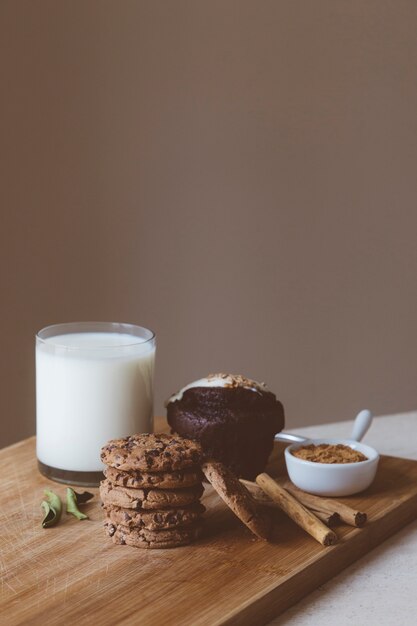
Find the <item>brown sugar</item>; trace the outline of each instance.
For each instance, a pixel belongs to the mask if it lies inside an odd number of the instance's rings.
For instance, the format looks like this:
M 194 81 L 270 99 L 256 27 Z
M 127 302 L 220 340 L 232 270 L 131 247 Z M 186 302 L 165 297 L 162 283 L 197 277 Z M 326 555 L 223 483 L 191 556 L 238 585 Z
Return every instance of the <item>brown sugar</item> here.
M 334 464 L 337 463 L 354 463 L 368 460 L 366 456 L 360 452 L 348 446 L 341 444 L 310 444 L 296 449 L 291 453 L 295 456 L 303 460 L 320 463 Z

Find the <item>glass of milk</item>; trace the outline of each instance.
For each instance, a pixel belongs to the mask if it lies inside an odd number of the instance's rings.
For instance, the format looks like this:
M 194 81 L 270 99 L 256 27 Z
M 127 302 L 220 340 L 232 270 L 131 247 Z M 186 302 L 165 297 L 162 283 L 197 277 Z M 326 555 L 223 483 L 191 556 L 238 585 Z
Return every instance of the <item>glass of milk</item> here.
M 150 330 L 130 324 L 95 322 L 81 322 L 53 325 L 43 329 L 36 335 L 36 405 L 37 427 L 37 455 L 40 472 L 53 480 L 76 485 L 89 486 L 97 485 L 102 477 L 103 464 L 100 459 L 100 449 L 110 439 L 153 430 L 153 378 L 155 354 L 155 334 Z

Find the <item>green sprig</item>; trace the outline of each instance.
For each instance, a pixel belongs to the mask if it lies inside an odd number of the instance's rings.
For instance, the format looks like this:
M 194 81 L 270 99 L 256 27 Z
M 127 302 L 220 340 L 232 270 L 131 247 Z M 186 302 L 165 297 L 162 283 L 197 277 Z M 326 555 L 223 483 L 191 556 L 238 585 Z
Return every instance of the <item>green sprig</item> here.
M 78 520 L 88 519 L 88 515 L 84 514 L 78 509 L 78 505 L 85 503 L 93 497 L 93 494 L 86 492 L 79 494 L 71 488 L 67 488 L 66 493 L 66 510 L 67 514 L 71 514 L 75 516 Z
M 45 489 L 44 494 L 48 500 L 42 500 L 41 506 L 45 514 L 42 523 L 42 528 L 48 528 L 53 526 L 57 524 L 61 517 L 62 509 L 62 505 L 60 497 L 51 490 Z

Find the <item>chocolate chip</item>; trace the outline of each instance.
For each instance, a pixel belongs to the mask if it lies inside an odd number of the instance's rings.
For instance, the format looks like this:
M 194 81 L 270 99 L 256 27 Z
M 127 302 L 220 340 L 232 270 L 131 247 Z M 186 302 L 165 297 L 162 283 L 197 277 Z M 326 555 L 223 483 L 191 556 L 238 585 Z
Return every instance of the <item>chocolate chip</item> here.
M 116 530 L 116 527 L 114 525 L 110 524 L 107 527 L 109 536 L 112 537 L 114 534 Z

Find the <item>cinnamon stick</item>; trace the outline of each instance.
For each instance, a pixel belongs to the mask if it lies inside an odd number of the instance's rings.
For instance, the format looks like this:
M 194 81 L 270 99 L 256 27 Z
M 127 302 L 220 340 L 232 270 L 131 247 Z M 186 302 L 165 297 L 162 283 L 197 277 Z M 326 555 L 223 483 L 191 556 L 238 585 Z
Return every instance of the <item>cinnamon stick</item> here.
M 240 482 L 242 482 L 251 494 L 252 496 L 259 504 L 273 508 L 280 508 L 278 504 L 271 499 L 256 483 L 244 479 L 240 479 Z M 310 509 L 316 517 L 317 517 L 328 526 L 332 526 L 336 524 L 340 521 L 340 515 L 336 512 L 329 512 L 319 511 L 314 507 L 306 506 L 306 508 Z
M 326 498 L 319 496 L 312 495 L 301 490 L 289 481 L 279 482 L 283 487 L 305 506 L 307 507 L 323 513 L 331 513 L 335 512 L 339 514 L 341 520 L 347 524 L 352 526 L 361 527 L 366 523 L 367 519 L 366 513 L 358 511 L 339 501 L 332 498 Z
M 317 517 L 328 526 L 333 526 L 340 522 L 340 516 L 337 512 L 329 513 L 324 512 L 315 510 L 316 509 L 310 509 L 316 517 Z
M 287 515 L 308 533 L 324 546 L 330 546 L 337 542 L 337 535 L 332 531 L 310 511 L 297 501 L 295 497 L 288 492 L 276 482 L 267 473 L 261 473 L 256 478 L 256 482 L 267 495 L 285 511 Z
M 251 494 L 254 499 L 260 504 L 274 508 L 280 508 L 277 503 L 272 500 L 255 482 L 249 481 L 245 479 L 240 479 L 240 482 L 244 484 L 244 485 L 248 490 Z

